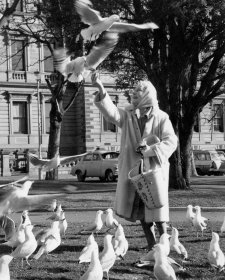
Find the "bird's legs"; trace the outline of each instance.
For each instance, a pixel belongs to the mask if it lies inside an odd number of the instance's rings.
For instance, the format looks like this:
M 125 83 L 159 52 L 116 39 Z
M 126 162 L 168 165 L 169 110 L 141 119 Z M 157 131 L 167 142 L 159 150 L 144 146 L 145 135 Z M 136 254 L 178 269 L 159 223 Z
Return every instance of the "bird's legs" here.
M 30 263 L 28 262 L 28 258 L 25 258 L 26 262 L 29 267 L 31 267 Z

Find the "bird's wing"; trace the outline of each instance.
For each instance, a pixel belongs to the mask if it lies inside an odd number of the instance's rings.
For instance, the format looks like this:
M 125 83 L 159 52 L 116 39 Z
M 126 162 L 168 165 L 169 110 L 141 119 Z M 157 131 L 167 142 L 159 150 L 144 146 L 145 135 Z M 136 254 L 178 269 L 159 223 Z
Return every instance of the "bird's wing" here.
M 29 156 L 29 161 L 33 164 L 31 165 L 38 166 L 44 166 L 50 162 L 50 159 L 39 159 L 37 155 L 29 153 L 28 158 Z
M 81 0 L 77 0 L 75 3 L 75 7 L 77 11 L 78 14 L 80 15 L 81 19 L 82 22 L 89 25 L 93 25 L 99 23 L 102 19 L 99 12 L 91 8 L 85 3 Z
M 105 60 L 108 55 L 112 52 L 116 45 L 118 41 L 118 33 L 106 32 L 103 35 L 102 40 L 101 38 L 100 43 L 93 47 L 90 52 L 86 57 L 86 65 L 88 66 L 84 66 L 88 69 L 96 69 L 97 66 L 104 60 Z
M 113 222 L 116 227 L 118 227 L 119 223 L 114 217 Z
M 182 243 L 179 243 L 179 247 L 181 252 L 185 259 L 187 259 L 188 255 L 188 254 L 186 249 Z
M 154 23 L 153 22 L 140 24 L 135 24 L 119 22 L 114 22 L 112 26 L 110 27 L 108 31 L 112 32 L 121 33 L 131 32 L 135 32 L 143 30 L 152 29 L 156 29 L 160 28 Z
M 15 227 L 15 223 L 12 219 L 5 215 L 0 217 L 0 225 L 3 229 L 5 233 L 5 239 L 6 241 L 10 239 L 14 234 L 16 230 Z
M 40 207 L 40 205 L 44 204 L 50 201 L 54 198 L 64 197 L 70 194 L 74 189 L 74 187 L 72 186 L 67 185 L 61 189 L 61 193 L 37 195 L 30 195 L 25 197 L 19 198 L 19 196 L 16 200 L 16 203 L 7 203 L 9 200 L 6 198 L 10 195 L 7 193 L 3 195 L 4 199 L 2 200 L 2 204 L 1 206 L 1 201 L 2 197 L 0 197 L 0 215 L 7 214 L 10 206 L 11 210 L 15 212 L 20 211 L 27 210 L 36 209 Z M 2 190 L 3 189 L 0 189 L 0 194 Z M 12 190 L 11 193 L 13 192 Z
M 10 184 L 9 184 L 5 186 L 0 188 L 0 209 L 1 207 L 1 203 L 4 203 L 11 194 L 19 189 L 20 187 L 15 186 Z
M 43 194 L 41 195 L 30 195 L 26 197 L 21 198 L 20 201 L 17 206 L 16 209 L 12 209 L 16 212 L 21 211 L 26 209 L 30 210 L 40 208 L 42 204 L 44 204 L 50 201 L 51 199 L 66 196 L 69 194 Z
M 5 184 L 0 185 L 0 188 L 6 186 L 15 184 L 21 181 L 24 181 L 28 179 L 28 176 L 24 176 L 24 177 L 15 181 Z
M 68 50 L 65 48 L 58 48 L 54 50 L 53 55 L 53 59 L 54 69 L 55 69 L 61 73 L 61 74 L 66 75 L 66 69 L 67 65 L 71 62 L 70 56 L 66 53 L 68 53 Z
M 60 163 L 61 165 L 70 163 L 71 162 L 78 159 L 79 158 L 84 156 L 88 154 L 90 152 L 85 152 L 87 153 L 84 153 L 76 155 L 64 157 L 60 157 Z

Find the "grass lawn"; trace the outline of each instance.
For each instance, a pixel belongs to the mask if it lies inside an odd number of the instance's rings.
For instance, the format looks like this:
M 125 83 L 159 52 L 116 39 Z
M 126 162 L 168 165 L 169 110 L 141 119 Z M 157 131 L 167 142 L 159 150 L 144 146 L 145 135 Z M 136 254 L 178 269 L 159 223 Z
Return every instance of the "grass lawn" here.
M 81 251 L 85 245 L 89 235 L 84 235 L 78 234 L 82 227 L 88 226 L 87 221 L 83 220 L 75 223 L 70 223 L 67 232 L 67 237 L 59 247 L 49 256 L 44 255 L 38 260 L 30 259 L 32 268 L 27 267 L 24 261 L 24 268 L 21 268 L 21 259 L 13 259 L 10 264 L 11 280 L 51 280 L 55 279 L 68 280 L 79 280 L 80 276 L 86 271 L 88 264 L 78 264 L 77 260 Z M 211 227 L 207 229 L 204 233 L 203 237 L 196 237 L 196 234 L 185 220 L 184 222 L 176 222 L 172 224 L 179 230 L 179 239 L 186 248 L 189 255 L 189 260 L 185 265 L 186 270 L 183 272 L 177 272 L 177 279 L 195 279 L 214 280 L 225 279 L 225 272 L 218 273 L 213 271 L 210 267 L 207 260 L 207 254 L 211 237 L 211 228 L 219 229 L 221 225 L 218 221 L 211 221 Z M 116 262 L 109 273 L 110 280 L 146 280 L 155 279 L 153 273 L 153 263 L 147 267 L 141 268 L 135 268 L 133 263 L 146 253 L 146 242 L 141 228 L 139 224 L 129 223 L 124 223 L 124 231 L 129 243 L 129 249 L 124 259 Z M 196 205 L 205 206 L 224 206 L 225 194 L 216 193 L 212 191 L 195 190 L 191 191 L 170 191 L 170 206 L 186 206 L 191 203 Z M 114 192 L 99 193 L 72 195 L 61 202 L 65 211 L 71 207 L 75 208 L 96 207 L 100 209 L 104 207 L 113 207 Z M 105 228 L 95 239 L 99 245 L 100 252 L 103 248 L 103 239 L 105 235 Z M 221 248 L 225 253 L 225 233 L 220 235 L 220 244 Z M 0 254 L 10 253 L 12 251 L 7 247 L 2 245 L 0 248 Z M 179 255 L 172 251 L 169 255 L 181 264 L 181 259 Z M 39 225 L 41 229 L 50 225 L 49 220 L 43 219 L 43 223 Z M 0 231 L 0 241 L 3 241 L 3 236 Z M 115 233 L 112 229 L 111 234 Z M 39 229 L 35 227 L 35 231 Z

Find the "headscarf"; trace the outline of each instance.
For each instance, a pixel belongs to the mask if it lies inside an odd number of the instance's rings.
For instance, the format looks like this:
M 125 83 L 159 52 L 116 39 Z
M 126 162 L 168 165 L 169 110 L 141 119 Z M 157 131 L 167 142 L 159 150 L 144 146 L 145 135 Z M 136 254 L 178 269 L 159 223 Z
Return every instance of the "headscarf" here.
M 140 99 L 139 103 L 135 106 L 135 109 L 142 109 L 142 108 L 158 106 L 157 93 L 155 88 L 151 82 L 149 81 L 139 81 L 136 87 L 140 85 L 141 91 L 139 94 L 140 95 Z

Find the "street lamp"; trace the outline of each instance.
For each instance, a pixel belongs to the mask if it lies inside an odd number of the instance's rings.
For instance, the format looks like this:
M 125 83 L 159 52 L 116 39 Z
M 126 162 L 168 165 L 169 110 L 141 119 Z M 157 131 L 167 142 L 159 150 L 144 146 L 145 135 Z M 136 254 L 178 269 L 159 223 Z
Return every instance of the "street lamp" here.
M 42 130 L 41 132 L 42 127 L 41 122 L 42 124 L 41 115 L 40 98 L 40 94 L 39 87 L 40 89 L 41 76 L 39 71 L 35 71 L 34 74 L 36 76 L 37 86 L 37 101 L 38 117 L 38 155 L 40 160 L 42 158 L 41 153 L 42 136 Z M 39 168 L 39 174 L 38 172 L 39 178 L 40 181 L 41 177 L 41 168 Z

